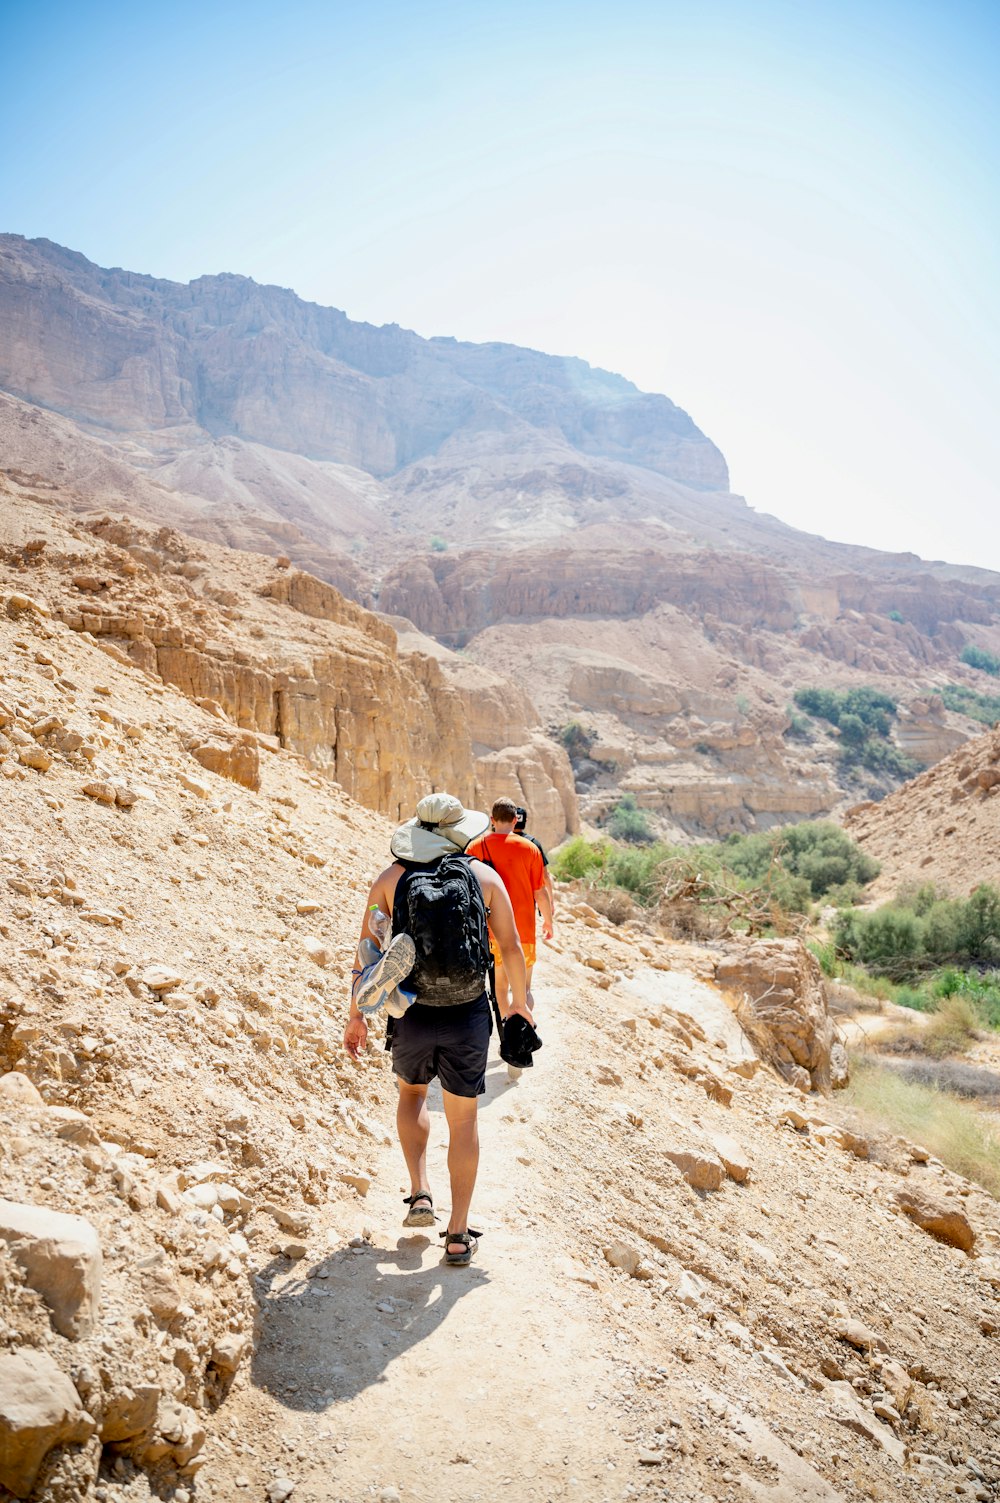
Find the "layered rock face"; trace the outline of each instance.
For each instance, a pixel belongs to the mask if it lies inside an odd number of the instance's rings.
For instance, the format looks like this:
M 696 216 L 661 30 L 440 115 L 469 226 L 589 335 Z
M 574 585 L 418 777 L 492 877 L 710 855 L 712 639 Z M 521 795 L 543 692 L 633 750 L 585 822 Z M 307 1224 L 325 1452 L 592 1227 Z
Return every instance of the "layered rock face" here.
M 119 660 L 131 662 L 217 715 L 219 731 L 189 748 L 201 765 L 252 788 L 259 779 L 257 742 L 299 752 L 360 802 L 396 818 L 406 818 L 427 789 L 446 788 L 470 805 L 501 792 L 530 794 L 539 835 L 556 844 L 578 823 L 568 758 L 542 734 L 529 699 L 497 676 L 466 665 L 461 691 L 449 682 L 448 665 L 426 654 L 399 654 L 395 629 L 320 580 L 256 556 L 202 546 L 167 528 L 151 533 L 126 520 L 105 517 L 72 532 L 25 502 L 13 518 L 14 541 L 4 549 L 4 560 L 23 573 L 26 592 L 41 592 L 50 614 L 94 639 Z M 468 710 L 476 705 L 502 734 L 475 745 Z M 502 746 L 504 761 L 493 765 Z
M 185 285 L 98 266 L 52 243 L 5 235 L 0 242 L 0 315 L 7 335 L 0 363 L 0 385 L 19 396 L 116 431 L 195 426 L 214 436 L 226 434 L 387 475 L 438 449 L 459 431 L 510 430 L 511 424 L 559 433 L 567 445 L 583 454 L 627 459 L 698 487 L 727 488 L 723 457 L 668 398 L 640 393 L 630 382 L 579 362 L 503 345 L 468 346 L 449 339 L 425 340 L 403 329 L 354 323 L 338 310 L 305 303 L 289 291 L 230 275 L 204 277 Z

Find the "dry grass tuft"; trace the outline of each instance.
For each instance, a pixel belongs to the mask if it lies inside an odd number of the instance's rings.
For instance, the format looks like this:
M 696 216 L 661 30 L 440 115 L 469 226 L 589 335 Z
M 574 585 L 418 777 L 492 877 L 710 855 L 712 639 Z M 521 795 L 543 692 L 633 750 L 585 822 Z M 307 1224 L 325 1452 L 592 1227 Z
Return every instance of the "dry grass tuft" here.
M 952 1170 L 980 1184 L 994 1197 L 1000 1199 L 1000 1132 L 982 1113 L 944 1091 L 905 1078 L 891 1067 L 865 1058 L 852 1060 L 852 1076 L 844 1098 L 873 1123 L 920 1143 Z
M 922 1054 L 937 1059 L 965 1052 L 980 1034 L 981 1021 L 970 998 L 963 994 L 955 993 L 941 999 L 929 1021 L 920 1028 L 903 1030 L 882 1046 L 893 1053 Z

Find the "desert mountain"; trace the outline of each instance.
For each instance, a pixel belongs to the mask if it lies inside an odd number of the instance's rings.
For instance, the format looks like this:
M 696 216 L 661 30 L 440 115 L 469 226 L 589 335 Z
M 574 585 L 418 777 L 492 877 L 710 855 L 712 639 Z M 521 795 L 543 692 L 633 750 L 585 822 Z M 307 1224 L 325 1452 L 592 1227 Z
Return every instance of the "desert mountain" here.
M 1000 654 L 1000 577 L 986 571 L 828 543 L 754 511 L 730 491 L 723 456 L 678 406 L 584 363 L 502 345 L 471 345 L 362 324 L 241 276 L 203 277 L 187 285 L 100 267 L 50 242 L 0 236 L 0 450 L 10 479 L 39 494 L 54 483 L 68 505 L 88 514 L 100 508 L 175 527 L 202 541 L 282 556 L 398 624 L 426 657 L 448 663 L 447 649 L 486 669 L 555 736 L 577 722 L 585 732 L 574 769 L 581 814 L 594 823 L 630 793 L 662 834 L 687 840 L 835 812 L 896 787 L 903 773 L 842 764 L 838 734 L 823 723 L 797 724 L 792 698 L 803 687 L 875 687 L 899 702 L 891 741 L 913 763 L 928 767 L 980 728 L 966 711 L 993 681 L 960 660 L 964 647 Z
M 0 523 L 0 1494 L 40 1503 L 286 1503 L 474 1497 L 610 1499 L 667 1496 L 681 1503 L 924 1503 L 958 1496 L 988 1503 L 1000 1481 L 1000 1218 L 995 1200 L 911 1143 L 859 1121 L 841 1100 L 809 1089 L 833 1055 L 821 981 L 805 952 L 764 946 L 765 993 L 773 1010 L 777 974 L 797 1065 L 780 1073 L 757 1055 L 732 1014 L 764 973 L 747 952 L 719 954 L 671 943 L 635 923 L 617 928 L 561 886 L 555 946 L 543 947 L 534 988 L 545 1045 L 533 1070 L 512 1086 L 494 1054 L 481 1116 L 483 1153 L 475 1210 L 483 1244 L 471 1269 L 443 1268 L 436 1237 L 404 1233 L 392 1077 L 378 1037 L 358 1067 L 340 1047 L 350 969 L 369 878 L 383 864 L 392 823 L 364 805 L 390 754 L 422 755 L 406 706 L 417 695 L 443 715 L 437 660 L 418 677 L 402 638 L 327 586 L 275 564 L 119 518 L 85 520 L 10 486 Z M 433 1097 L 430 1169 L 439 1213 L 448 1212 L 443 1120 Z

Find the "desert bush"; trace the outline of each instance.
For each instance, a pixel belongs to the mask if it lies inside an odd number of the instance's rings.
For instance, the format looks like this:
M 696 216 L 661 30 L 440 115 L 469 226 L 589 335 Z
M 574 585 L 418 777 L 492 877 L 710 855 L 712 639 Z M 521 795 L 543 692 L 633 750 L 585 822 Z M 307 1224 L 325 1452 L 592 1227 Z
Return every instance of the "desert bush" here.
M 839 729 L 841 744 L 841 760 L 846 767 L 862 766 L 873 772 L 903 779 L 913 776 L 919 769 L 919 765 L 900 751 L 891 740 L 891 723 L 896 713 L 896 700 L 871 687 L 860 687 L 844 691 L 815 688 L 801 689 L 794 694 L 795 703 L 809 715 L 825 720 Z
M 448 545 L 445 540 L 438 536 L 435 536 L 430 539 L 430 550 L 437 552 L 442 552 L 447 551 Z
M 624 794 L 607 816 L 605 823 L 609 833 L 613 839 L 636 844 L 650 844 L 656 839 L 647 813 L 639 808 L 633 794 Z
M 558 733 L 558 739 L 572 759 L 585 757 L 589 752 L 594 740 L 593 733 L 578 720 L 572 720 L 563 726 Z
M 969 1100 L 976 1100 L 993 1109 L 1000 1107 L 1000 1073 L 951 1059 L 935 1060 L 917 1057 L 917 1059 L 892 1061 L 892 1068 L 905 1079 L 946 1091 Z
M 634 899 L 620 887 L 604 887 L 597 885 L 589 889 L 588 900 L 593 908 L 614 923 L 620 925 L 637 916 L 641 910 Z
M 605 842 L 591 842 L 578 835 L 562 845 L 551 856 L 550 865 L 553 876 L 558 880 L 567 881 L 586 877 L 601 869 L 607 857 L 608 846 Z
M 833 931 L 837 950 L 869 971 L 899 979 L 917 970 L 923 953 L 923 927 L 920 919 L 912 912 L 887 905 L 865 916 L 854 910 L 842 910 L 838 915 Z
M 961 649 L 960 660 L 966 665 L 985 672 L 994 677 L 1000 675 L 1000 660 L 994 655 L 972 644 L 967 644 Z
M 826 896 L 830 889 L 851 883 L 862 886 L 878 874 L 879 865 L 838 827 L 830 822 L 802 822 L 772 831 L 745 836 L 732 835 L 718 850 L 722 863 L 738 875 L 750 881 L 762 882 L 773 867 L 777 866 L 790 877 L 802 879 L 808 894 L 815 898 Z
M 909 979 L 951 963 L 968 969 L 995 966 L 1000 959 L 1000 892 L 984 883 L 967 899 L 953 899 L 938 894 L 930 885 L 900 895 L 892 902 L 867 915 L 843 910 L 835 923 L 834 940 L 839 954 L 873 972 L 899 980 Z
M 946 709 L 965 715 L 987 726 L 991 726 L 1000 719 L 1000 695 L 986 695 L 960 685 L 948 685 L 938 691 Z
M 907 1079 L 891 1066 L 862 1057 L 852 1059 L 851 1080 L 844 1097 L 868 1120 L 919 1142 L 954 1171 L 981 1184 L 992 1195 L 1000 1199 L 1000 1138 L 980 1112 L 942 1090 Z
M 978 1035 L 980 1020 L 972 1000 L 958 992 L 938 1000 L 929 1022 L 920 1027 L 899 1032 L 882 1046 L 888 1051 L 909 1054 L 920 1054 L 936 1059 L 965 1052 Z

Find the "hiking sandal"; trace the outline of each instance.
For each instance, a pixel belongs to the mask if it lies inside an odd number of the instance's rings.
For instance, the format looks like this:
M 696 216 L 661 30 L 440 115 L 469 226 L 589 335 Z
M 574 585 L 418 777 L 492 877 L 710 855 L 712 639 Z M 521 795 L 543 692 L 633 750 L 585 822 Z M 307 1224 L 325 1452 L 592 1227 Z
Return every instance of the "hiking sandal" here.
M 404 1197 L 404 1203 L 409 1209 L 403 1223 L 404 1226 L 413 1227 L 433 1226 L 435 1219 L 432 1196 L 430 1192 L 420 1191 L 410 1196 Z M 418 1202 L 426 1202 L 426 1205 L 418 1204 Z
M 444 1255 L 446 1263 L 455 1266 L 464 1266 L 470 1264 L 478 1248 L 478 1240 L 483 1233 L 470 1227 L 463 1231 L 457 1232 L 443 1231 L 438 1234 L 444 1241 Z M 453 1243 L 460 1243 L 463 1247 L 462 1253 L 453 1253 L 448 1251 L 448 1246 Z

